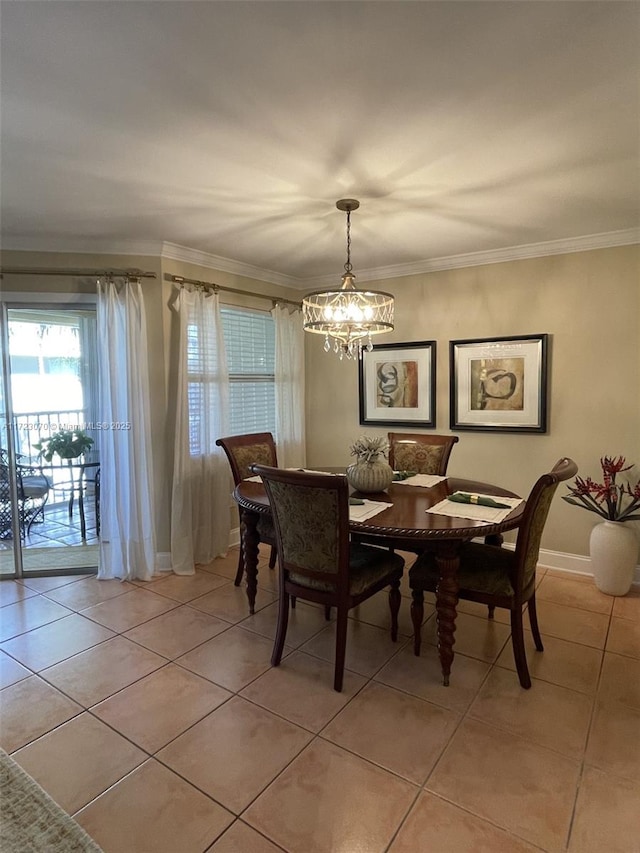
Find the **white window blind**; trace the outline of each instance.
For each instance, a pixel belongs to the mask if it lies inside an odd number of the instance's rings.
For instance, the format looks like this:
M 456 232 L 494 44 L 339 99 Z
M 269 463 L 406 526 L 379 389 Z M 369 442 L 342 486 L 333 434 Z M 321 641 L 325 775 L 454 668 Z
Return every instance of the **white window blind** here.
M 269 313 L 247 309 L 221 307 L 221 316 L 228 363 L 230 390 L 230 434 L 234 435 L 255 432 L 275 432 L 275 332 L 273 319 Z

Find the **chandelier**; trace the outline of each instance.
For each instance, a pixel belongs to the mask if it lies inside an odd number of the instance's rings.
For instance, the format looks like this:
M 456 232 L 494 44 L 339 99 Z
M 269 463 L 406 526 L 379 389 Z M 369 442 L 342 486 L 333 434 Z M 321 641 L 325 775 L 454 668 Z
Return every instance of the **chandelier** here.
M 360 202 L 354 199 L 341 199 L 336 202 L 336 207 L 346 213 L 347 257 L 342 278 L 342 287 L 338 290 L 318 291 L 307 294 L 302 303 L 304 331 L 325 335 L 324 349 L 327 353 L 332 349 L 341 358 L 355 358 L 361 355 L 363 349 L 372 350 L 372 335 L 384 333 L 393 330 L 394 297 L 389 293 L 377 291 L 359 290 L 355 287 L 355 276 L 352 272 L 351 255 L 351 212 L 358 209 Z

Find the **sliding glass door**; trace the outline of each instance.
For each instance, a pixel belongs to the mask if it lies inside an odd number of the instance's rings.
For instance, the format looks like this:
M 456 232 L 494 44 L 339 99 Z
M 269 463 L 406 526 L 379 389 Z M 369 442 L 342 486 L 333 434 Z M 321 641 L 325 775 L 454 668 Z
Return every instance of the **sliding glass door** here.
M 98 423 L 95 305 L 19 305 L 10 303 L 3 306 L 3 419 L 0 425 L 0 456 L 6 460 L 6 499 L 1 505 L 13 523 L 0 533 L 1 572 L 15 575 L 87 571 L 97 566 L 99 527 L 99 462 L 96 441 Z

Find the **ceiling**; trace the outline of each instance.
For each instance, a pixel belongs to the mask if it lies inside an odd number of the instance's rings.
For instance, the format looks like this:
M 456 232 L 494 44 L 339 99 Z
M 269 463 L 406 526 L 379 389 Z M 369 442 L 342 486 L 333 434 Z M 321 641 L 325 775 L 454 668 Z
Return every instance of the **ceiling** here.
M 338 281 L 345 258 L 345 220 L 334 204 L 340 197 L 356 197 L 362 205 L 352 216 L 352 259 L 355 272 L 378 270 L 399 274 L 434 259 L 615 232 L 612 244 L 640 225 L 640 4 L 636 2 L 293 2 L 85 1 L 3 2 L 1 10 L 1 129 L 2 231 L 4 248 L 55 250 L 135 250 L 168 242 L 277 274 L 302 286 L 331 273 Z

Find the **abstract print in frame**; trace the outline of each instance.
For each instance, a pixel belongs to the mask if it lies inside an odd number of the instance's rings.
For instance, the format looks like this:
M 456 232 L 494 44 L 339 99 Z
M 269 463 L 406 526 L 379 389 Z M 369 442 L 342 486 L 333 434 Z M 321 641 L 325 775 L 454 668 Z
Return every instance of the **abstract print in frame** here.
M 524 432 L 547 432 L 547 356 L 548 334 L 450 341 L 450 429 L 465 430 Z
M 375 345 L 370 352 L 363 351 L 359 366 L 359 389 L 360 425 L 435 427 L 435 387 L 436 341 L 415 342 Z

